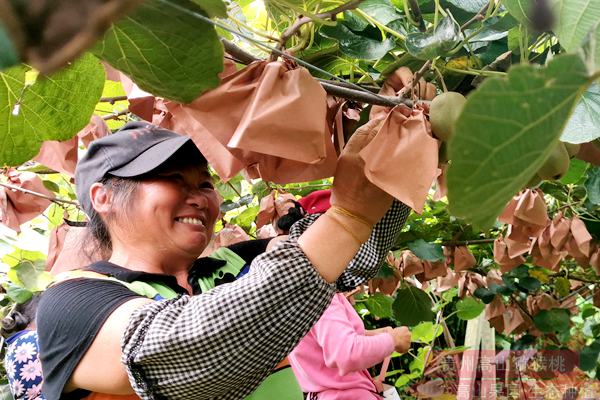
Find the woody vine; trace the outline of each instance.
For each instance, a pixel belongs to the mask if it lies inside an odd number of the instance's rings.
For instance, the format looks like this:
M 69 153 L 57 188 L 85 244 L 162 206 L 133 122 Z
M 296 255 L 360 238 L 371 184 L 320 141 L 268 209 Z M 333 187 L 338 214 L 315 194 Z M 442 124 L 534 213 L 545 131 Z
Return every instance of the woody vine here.
M 495 329 L 495 350 L 564 349 L 579 354 L 578 367 L 552 376 L 570 388 L 582 380 L 597 378 L 600 349 L 600 119 L 600 93 L 597 82 L 600 71 L 600 10 L 593 0 L 391 0 L 318 1 L 125 0 L 79 6 L 55 4 L 39 16 L 34 9 L 17 9 L 12 1 L 0 1 L 0 99 L 0 126 L 2 174 L 0 192 L 3 312 L 44 288 L 53 277 L 45 271 L 60 259 L 61 250 L 85 219 L 78 209 L 71 180 L 77 155 L 90 141 L 122 126 L 126 121 L 144 119 L 157 124 L 176 124 L 204 98 L 232 81 L 228 77 L 252 63 L 278 60 L 287 70 L 306 67 L 305 82 L 328 94 L 327 131 L 334 152 L 339 151 L 356 127 L 375 115 L 387 117 L 402 107 L 404 119 L 422 115 L 423 133 L 435 143 L 422 138 L 397 154 L 386 147 L 376 148 L 378 166 L 388 170 L 407 170 L 403 157 L 422 151 L 428 162 L 410 164 L 409 174 L 425 181 L 425 191 L 405 193 L 388 182 L 381 182 L 415 210 L 378 277 L 354 294 L 356 308 L 369 326 L 411 325 L 416 343 L 408 356 L 394 357 L 387 380 L 406 396 L 434 397 L 457 393 L 461 360 L 469 338 L 466 321 L 482 320 Z M 292 161 L 314 166 L 305 176 L 295 176 L 291 164 L 267 176 L 264 158 L 253 158 L 260 168 L 215 169 L 215 179 L 223 200 L 214 246 L 275 234 L 272 222 L 285 213 L 291 199 L 331 185 L 326 173 L 308 159 L 332 157 L 323 153 Z M 508 370 L 526 394 L 547 377 L 529 368 L 524 376 Z M 284 120 L 273 143 L 299 143 L 304 127 L 286 127 Z M 72 11 L 80 23 L 63 24 L 57 14 L 68 18 Z M 31 20 L 44 25 L 36 33 Z M 238 159 L 244 149 L 231 150 Z M 407 178 L 399 171 L 394 180 Z

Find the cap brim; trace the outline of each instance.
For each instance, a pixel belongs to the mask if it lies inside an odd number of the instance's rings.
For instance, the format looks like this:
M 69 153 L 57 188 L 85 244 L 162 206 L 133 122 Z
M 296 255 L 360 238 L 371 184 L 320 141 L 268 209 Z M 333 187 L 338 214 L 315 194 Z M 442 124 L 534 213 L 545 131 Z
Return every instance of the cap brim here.
M 180 149 L 188 143 L 195 147 L 200 157 L 204 157 L 193 143 L 190 137 L 182 136 L 160 142 L 149 148 L 129 163 L 121 167 L 114 170 L 108 171 L 108 174 L 119 177 L 128 178 L 136 177 L 150 172 L 163 164 Z

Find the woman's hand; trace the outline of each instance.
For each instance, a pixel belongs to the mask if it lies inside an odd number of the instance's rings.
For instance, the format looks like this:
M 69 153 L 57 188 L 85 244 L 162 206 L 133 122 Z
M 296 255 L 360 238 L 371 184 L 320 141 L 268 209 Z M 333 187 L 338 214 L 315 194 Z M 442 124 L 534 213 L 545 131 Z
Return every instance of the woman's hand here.
M 395 346 L 395 351 L 399 353 L 406 353 L 410 349 L 411 339 L 411 333 L 406 326 L 402 326 L 393 329 L 389 334 L 393 337 Z
M 393 200 L 391 196 L 370 182 L 364 174 L 364 162 L 358 153 L 369 143 L 376 134 L 383 122 L 382 118 L 372 120 L 358 128 L 345 147 L 338 161 L 332 188 L 331 201 L 332 206 L 338 206 L 364 219 L 373 225 L 380 220 L 390 207 Z

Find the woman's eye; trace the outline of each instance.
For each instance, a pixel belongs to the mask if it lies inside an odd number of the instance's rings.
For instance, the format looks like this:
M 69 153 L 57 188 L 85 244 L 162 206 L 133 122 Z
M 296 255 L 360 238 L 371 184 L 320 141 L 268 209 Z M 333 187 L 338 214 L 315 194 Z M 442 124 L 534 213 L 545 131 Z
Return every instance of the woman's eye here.
M 214 185 L 210 181 L 206 181 L 199 185 L 199 188 L 202 189 L 214 189 Z

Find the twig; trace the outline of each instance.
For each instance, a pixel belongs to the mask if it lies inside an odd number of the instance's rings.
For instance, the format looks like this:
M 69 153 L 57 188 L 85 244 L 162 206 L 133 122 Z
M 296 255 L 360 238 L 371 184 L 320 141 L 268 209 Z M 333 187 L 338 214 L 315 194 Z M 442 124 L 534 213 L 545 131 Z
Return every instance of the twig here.
M 445 241 L 441 243 L 442 246 L 451 247 L 460 246 L 464 246 L 474 244 L 479 244 L 492 243 L 496 240 L 494 239 L 474 239 L 476 240 L 455 241 L 456 240 L 449 241 Z
M 426 30 L 425 24 L 423 18 L 420 8 L 417 1 L 415 0 L 408 0 L 409 4 L 410 4 L 410 8 L 418 24 L 418 27 L 421 32 L 425 32 Z
M 56 198 L 57 197 L 48 196 L 44 194 L 33 191 L 9 184 L 1 182 L 0 181 L 0 185 L 9 189 L 18 191 L 38 197 L 46 199 L 52 202 L 59 203 L 69 204 L 79 206 L 79 203 L 74 201 Z
M 335 96 L 359 102 L 390 107 L 393 107 L 397 105 L 402 104 L 412 107 L 414 103 L 412 100 L 400 97 L 375 95 L 376 94 L 371 94 L 331 84 L 332 83 L 321 82 L 321 84 L 327 93 Z
M 406 97 L 410 92 L 411 94 L 413 90 L 425 73 L 430 69 L 432 64 L 432 60 L 428 60 L 414 75 L 410 85 L 406 86 L 407 87 L 402 88 L 398 94 L 399 97 Z
M 128 114 L 130 112 L 129 109 L 125 109 L 123 110 L 109 114 L 106 115 L 101 118 L 106 121 L 106 120 L 117 119 L 121 116 Z
M 279 43 L 276 47 L 280 50 L 284 48 L 285 44 L 293 35 L 297 33 L 302 26 L 307 23 L 312 22 L 316 19 L 331 19 L 335 20 L 336 15 L 342 12 L 350 10 L 358 7 L 363 0 L 352 0 L 347 3 L 337 7 L 329 11 L 317 14 L 313 18 L 305 16 L 300 15 L 294 23 L 284 31 L 280 38 Z
M 241 193 L 240 193 L 230 181 L 228 181 L 227 184 L 237 195 L 238 197 L 242 197 Z
M 478 13 L 462 25 L 460 26 L 460 30 L 463 31 L 472 24 L 479 21 L 483 20 L 488 9 L 489 4 L 486 4 L 480 9 Z
M 99 101 L 100 102 L 106 102 L 112 104 L 110 105 L 114 105 L 116 101 L 123 101 L 128 99 L 128 98 L 125 94 L 124 96 L 106 97 L 101 97 Z

